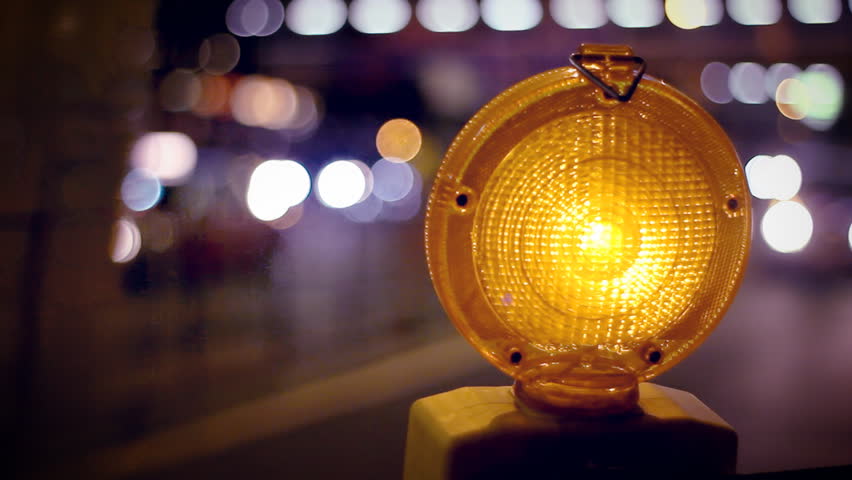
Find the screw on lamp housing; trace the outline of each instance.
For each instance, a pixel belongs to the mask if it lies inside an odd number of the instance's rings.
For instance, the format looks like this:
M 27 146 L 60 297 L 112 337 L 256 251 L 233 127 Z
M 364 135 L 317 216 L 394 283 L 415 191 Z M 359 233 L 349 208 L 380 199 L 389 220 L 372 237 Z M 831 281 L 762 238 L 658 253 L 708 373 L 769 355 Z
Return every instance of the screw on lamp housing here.
M 571 65 L 530 77 L 497 96 L 468 122 L 450 147 L 434 182 L 426 217 L 426 250 L 430 273 L 439 298 L 460 333 L 492 364 L 515 379 L 514 396 L 528 409 L 558 414 L 608 415 L 631 411 L 637 403 L 638 383 L 654 377 L 680 361 L 709 335 L 732 301 L 741 281 L 750 245 L 751 212 L 745 178 L 732 143 L 712 117 L 684 94 L 645 73 L 645 61 L 625 46 L 584 45 L 570 59 Z

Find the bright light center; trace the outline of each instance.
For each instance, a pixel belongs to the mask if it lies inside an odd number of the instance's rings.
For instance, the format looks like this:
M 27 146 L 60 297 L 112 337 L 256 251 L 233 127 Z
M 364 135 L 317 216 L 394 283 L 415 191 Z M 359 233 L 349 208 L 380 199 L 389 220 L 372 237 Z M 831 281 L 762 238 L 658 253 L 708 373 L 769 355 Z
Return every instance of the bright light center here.
M 620 252 L 622 241 L 622 233 L 620 228 L 609 223 L 604 223 L 595 221 L 588 225 L 581 237 L 580 247 L 587 255 L 591 254 L 597 257 L 606 258 L 616 255 Z

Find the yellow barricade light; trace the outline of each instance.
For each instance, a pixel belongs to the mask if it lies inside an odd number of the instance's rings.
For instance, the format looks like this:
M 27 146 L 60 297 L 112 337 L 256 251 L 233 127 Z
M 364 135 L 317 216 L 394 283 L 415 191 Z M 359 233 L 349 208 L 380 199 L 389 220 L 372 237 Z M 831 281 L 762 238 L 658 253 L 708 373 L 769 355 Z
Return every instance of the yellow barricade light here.
M 515 379 L 514 395 L 525 408 L 559 414 L 610 415 L 636 408 L 639 382 L 652 378 L 679 362 L 708 336 L 731 303 L 742 277 L 750 245 L 751 208 L 744 175 L 731 141 L 711 116 L 694 102 L 664 82 L 644 74 L 644 61 L 624 46 L 585 45 L 571 59 L 572 67 L 555 69 L 527 79 L 500 94 L 477 113 L 457 135 L 437 174 L 426 215 L 426 246 L 429 269 L 440 300 L 459 331 L 492 364 Z

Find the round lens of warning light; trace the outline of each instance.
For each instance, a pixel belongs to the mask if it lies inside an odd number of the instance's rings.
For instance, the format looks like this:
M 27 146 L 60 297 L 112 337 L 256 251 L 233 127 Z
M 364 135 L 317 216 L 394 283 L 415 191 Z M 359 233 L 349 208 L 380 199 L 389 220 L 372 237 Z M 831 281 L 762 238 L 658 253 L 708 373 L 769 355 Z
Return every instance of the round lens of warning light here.
M 602 409 L 624 407 L 635 392 L 636 383 L 655 376 L 676 363 L 707 336 L 731 302 L 740 280 L 750 243 L 750 200 L 742 170 L 730 140 L 705 111 L 673 88 L 646 75 L 630 99 L 623 102 L 612 100 L 575 68 L 564 68 L 546 72 L 515 85 L 485 106 L 460 132 L 444 159 L 432 191 L 426 221 L 427 257 L 434 285 L 446 310 L 460 331 L 486 358 L 516 379 L 516 390 L 541 403 L 569 408 L 596 405 Z M 588 68 L 599 73 L 606 62 Z

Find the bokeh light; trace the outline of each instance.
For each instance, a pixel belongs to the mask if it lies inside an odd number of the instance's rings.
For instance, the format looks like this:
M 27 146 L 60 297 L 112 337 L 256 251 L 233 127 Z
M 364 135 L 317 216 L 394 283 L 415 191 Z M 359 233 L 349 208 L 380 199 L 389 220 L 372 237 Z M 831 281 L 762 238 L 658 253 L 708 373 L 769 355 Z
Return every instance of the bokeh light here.
M 284 8 L 279 0 L 234 0 L 226 11 L 226 25 L 229 31 L 235 35 L 243 37 L 256 36 L 268 36 L 278 31 L 283 23 L 284 19 Z
M 140 137 L 135 143 L 130 154 L 131 165 L 138 169 L 144 170 L 158 179 L 164 185 L 179 185 L 185 182 L 194 171 L 197 161 L 197 148 L 192 139 L 180 132 L 149 132 Z
M 416 6 L 416 17 L 423 27 L 434 32 L 458 32 L 467 31 L 475 25 L 479 18 L 479 9 L 476 0 L 420 0 Z
M 202 86 L 196 74 L 189 70 L 183 69 L 176 69 L 165 76 L 160 85 L 159 92 L 160 104 L 164 110 L 172 112 L 178 112 L 190 110 L 198 102 L 202 92 Z
M 171 213 L 155 210 L 153 210 L 138 219 L 138 225 L 141 235 L 144 240 L 144 247 L 149 250 L 160 253 L 165 252 L 174 245 L 177 235 L 177 222 L 175 217 Z
M 240 56 L 240 48 L 239 43 L 232 35 L 223 33 L 211 36 L 204 40 L 199 49 L 199 66 L 208 73 L 216 75 L 220 75 L 230 72 L 238 63 Z
M 743 103 L 750 104 L 758 104 L 765 103 L 768 98 L 765 88 L 765 79 L 766 71 L 764 67 L 756 63 L 750 62 L 736 63 L 731 69 L 728 82 L 729 88 L 734 98 Z
M 797 77 L 805 85 L 807 92 L 807 111 L 805 116 L 801 121 L 814 130 L 828 130 L 836 123 L 841 113 L 844 101 L 844 80 L 836 68 L 827 64 L 813 64 Z
M 543 9 L 539 0 L 482 0 L 481 7 L 482 20 L 490 27 L 495 30 L 502 31 L 519 31 L 528 30 L 539 24 L 542 19 L 543 13 Z
M 288 209 L 284 215 L 274 220 L 267 222 L 267 225 L 277 230 L 284 230 L 294 227 L 302 218 L 305 210 L 303 202 L 299 204 L 292 206 Z
M 720 0 L 665 0 L 665 12 L 671 23 L 682 29 L 693 29 L 704 26 L 708 26 L 717 24 L 721 21 L 724 11 Z
M 407 25 L 411 17 L 411 8 L 407 0 L 354 0 L 349 6 L 349 22 L 358 31 L 368 34 L 386 34 L 400 31 Z
M 765 199 L 788 200 L 798 194 L 802 183 L 802 172 L 797 162 L 791 157 L 787 155 L 779 155 L 772 157 L 765 155 L 757 155 L 746 164 L 745 171 L 750 191 L 755 198 Z
M 374 185 L 374 177 L 370 166 L 359 160 L 349 160 L 347 161 L 357 166 L 360 170 L 363 176 L 365 184 L 363 193 L 357 201 L 359 203 L 364 201 L 373 193 Z
M 838 21 L 842 12 L 842 7 L 841 0 L 788 0 L 788 8 L 792 16 L 797 20 L 803 23 L 810 24 L 819 24 L 832 23 Z
M 782 253 L 790 253 L 799 251 L 805 248 L 809 242 L 813 232 L 813 221 L 810 213 L 806 207 L 800 203 L 793 201 L 781 201 L 771 206 L 764 215 L 761 224 L 761 232 L 765 241 L 772 249 Z
M 129 262 L 135 258 L 139 252 L 141 247 L 141 234 L 139 228 L 132 219 L 126 218 L 122 218 L 117 220 L 113 227 L 111 244 L 109 251 L 111 260 L 116 263 L 125 263 Z
M 422 192 L 423 182 L 422 177 L 416 169 L 411 169 L 412 176 L 411 187 L 405 195 L 397 201 L 385 202 L 379 216 L 379 220 L 385 220 L 395 222 L 403 222 L 408 221 L 418 216 L 422 208 L 423 197 Z
M 422 143 L 422 136 L 418 127 L 412 122 L 406 119 L 399 118 L 390 120 L 383 124 L 380 128 L 376 136 L 376 146 L 379 153 L 386 159 L 392 162 L 406 162 L 415 157 L 420 150 Z
M 231 82 L 225 77 L 203 73 L 198 76 L 201 84 L 201 96 L 192 109 L 193 113 L 202 117 L 208 117 L 227 114 L 228 110 L 228 105 L 231 89 Z
M 283 129 L 291 125 L 297 113 L 298 99 L 294 88 L 288 81 L 278 78 L 273 78 L 257 75 L 251 75 L 240 79 L 234 87 L 230 101 L 232 114 L 237 121 L 247 126 L 258 126 L 270 129 Z
M 482 92 L 480 80 L 476 69 L 469 63 L 460 58 L 448 57 L 443 57 L 423 63 L 420 67 L 417 76 L 418 86 L 424 95 L 428 108 L 438 114 L 453 118 L 459 118 L 467 116 L 480 105 L 482 98 Z
M 601 27 L 607 23 L 608 19 L 604 5 L 602 0 L 551 0 L 550 5 L 550 13 L 556 23 L 565 28 L 574 29 L 592 29 Z
M 300 35 L 327 35 L 336 32 L 345 24 L 347 16 L 347 6 L 342 0 L 294 0 L 288 5 L 285 20 L 289 29 Z
M 382 211 L 384 203 L 383 201 L 373 195 L 371 195 L 363 201 L 342 210 L 345 217 L 354 222 L 359 223 L 370 223 L 376 221 Z
M 251 175 L 246 195 L 246 199 L 249 210 L 257 219 L 264 221 L 274 221 L 287 213 L 288 209 L 303 202 L 310 192 L 311 182 L 310 176 L 303 166 L 297 162 L 290 160 L 267 160 L 256 167 Z
M 776 63 L 767 68 L 765 76 L 765 87 L 767 95 L 774 100 L 778 87 L 784 80 L 794 78 L 801 72 L 800 68 L 793 64 L 787 63 Z
M 401 200 L 411 191 L 414 181 L 414 170 L 409 164 L 391 162 L 384 159 L 379 159 L 371 168 L 373 179 L 373 195 L 382 200 L 388 202 L 393 202 Z
M 361 168 L 353 162 L 345 160 L 337 160 L 325 166 L 320 172 L 317 179 L 316 190 L 320 201 L 328 207 L 337 209 L 349 207 L 357 203 L 363 199 L 368 186 L 367 178 Z
M 126 206 L 131 210 L 141 212 L 149 209 L 155 206 L 159 201 L 162 195 L 162 187 L 160 181 L 155 177 L 146 171 L 138 169 L 132 169 L 125 177 L 122 182 L 120 190 L 121 199 Z
M 780 0 L 727 0 L 727 10 L 732 19 L 743 25 L 770 25 L 778 22 L 782 14 L 782 8 Z
M 701 73 L 700 82 L 702 90 L 706 98 L 715 103 L 722 104 L 729 103 L 733 98 L 729 87 L 730 67 L 723 63 L 717 62 L 711 62 L 705 66 Z
M 661 23 L 664 17 L 664 10 L 662 0 L 609 0 L 606 4 L 608 14 L 611 21 L 617 25 L 624 28 L 646 28 L 655 26 Z
M 852 250 L 852 225 L 851 223 L 849 228 L 848 235 L 848 239 L 850 250 Z
M 805 118 L 810 107 L 810 98 L 807 86 L 797 78 L 785 78 L 778 86 L 774 95 L 776 106 L 781 114 L 788 118 L 795 120 L 800 120 Z

